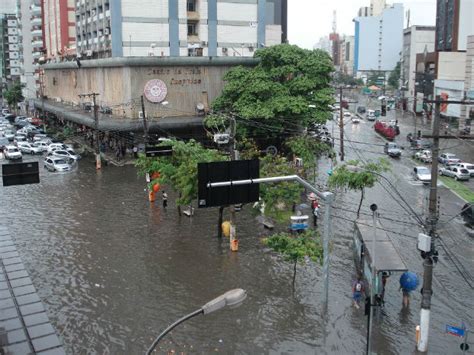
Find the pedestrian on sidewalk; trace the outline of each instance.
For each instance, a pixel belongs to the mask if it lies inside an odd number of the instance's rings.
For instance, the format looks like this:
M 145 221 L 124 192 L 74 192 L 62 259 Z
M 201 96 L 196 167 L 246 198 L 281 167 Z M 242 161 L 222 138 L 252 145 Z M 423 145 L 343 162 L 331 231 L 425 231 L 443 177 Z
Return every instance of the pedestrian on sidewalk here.
M 313 214 L 313 223 L 314 227 L 317 227 L 317 222 L 319 215 L 319 203 L 318 199 L 314 199 L 311 203 L 311 206 Z
M 167 206 L 167 200 L 168 196 L 166 192 L 163 189 L 162 194 L 162 199 L 163 207 L 166 208 Z
M 362 299 L 362 295 L 365 291 L 365 290 L 361 275 L 359 274 L 356 281 L 353 282 L 352 289 L 353 306 L 358 309 L 360 308 L 360 300 Z
M 138 148 L 135 144 L 132 149 L 134 158 L 138 158 Z

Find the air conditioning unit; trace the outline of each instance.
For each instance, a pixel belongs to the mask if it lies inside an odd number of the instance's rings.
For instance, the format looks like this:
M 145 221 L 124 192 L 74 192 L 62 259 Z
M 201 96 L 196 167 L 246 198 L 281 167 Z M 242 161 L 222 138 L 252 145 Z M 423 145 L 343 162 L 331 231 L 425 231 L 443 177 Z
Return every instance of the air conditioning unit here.
M 208 42 L 206 41 L 202 41 L 201 43 L 201 47 L 202 45 L 203 47 L 208 45 Z
M 110 34 L 110 30 L 107 26 L 105 29 L 104 27 L 104 35 L 109 35 Z
M 222 49 L 222 53 L 227 53 L 228 52 L 228 48 L 224 47 Z
M 139 111 L 139 118 L 142 119 L 144 118 L 144 114 L 143 111 Z
M 92 50 L 87 50 L 86 52 L 86 56 L 91 57 L 92 55 Z

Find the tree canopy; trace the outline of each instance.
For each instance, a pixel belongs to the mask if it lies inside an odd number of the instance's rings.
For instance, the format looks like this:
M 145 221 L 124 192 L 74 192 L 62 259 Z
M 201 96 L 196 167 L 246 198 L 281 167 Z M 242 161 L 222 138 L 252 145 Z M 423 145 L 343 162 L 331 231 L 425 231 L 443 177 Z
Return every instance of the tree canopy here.
M 327 53 L 321 50 L 306 50 L 293 45 L 283 44 L 257 50 L 254 56 L 260 59 L 259 65 L 249 68 L 241 66 L 231 69 L 224 77 L 226 84 L 222 93 L 212 104 L 213 110 L 233 114 L 240 119 L 241 126 L 249 138 L 261 135 L 273 137 L 281 136 L 284 132 L 295 133 L 312 122 L 323 123 L 332 116 L 328 105 L 333 103 L 332 89 L 330 88 L 331 74 L 334 69 L 331 59 Z
M 22 87 L 21 82 L 17 81 L 8 89 L 4 91 L 4 97 L 7 101 L 8 105 L 13 108 L 13 107 L 16 108 L 17 104 L 20 102 L 24 100 L 24 98 L 22 94 Z
M 346 165 L 342 165 L 335 169 L 329 179 L 329 186 L 334 187 L 340 187 L 347 188 L 351 190 L 361 190 L 361 197 L 357 213 L 358 218 L 364 197 L 365 188 L 373 187 L 379 178 L 378 174 L 389 170 L 389 164 L 385 159 L 381 158 L 376 162 L 370 162 L 363 164 L 356 160 L 348 161 Z M 350 167 L 355 167 L 355 169 L 351 169 Z
M 180 197 L 176 200 L 177 205 L 187 205 L 197 198 L 197 163 L 202 162 L 222 161 L 228 158 L 216 150 L 208 149 L 204 148 L 201 144 L 193 140 L 187 142 L 172 140 L 161 144 L 172 146 L 173 152 L 172 156 L 165 156 L 153 158 L 147 158 L 144 154 L 140 154 L 135 163 L 138 170 L 139 175 L 144 175 L 147 173 L 151 175 L 155 172 L 160 172 L 160 177 L 153 180 L 149 183 L 152 185 L 157 182 L 161 184 L 169 184 L 178 192 Z
M 399 82 L 401 71 L 401 63 L 399 62 L 398 61 L 394 69 L 390 74 L 388 81 L 389 86 L 390 86 L 395 89 L 398 89 L 399 87 Z

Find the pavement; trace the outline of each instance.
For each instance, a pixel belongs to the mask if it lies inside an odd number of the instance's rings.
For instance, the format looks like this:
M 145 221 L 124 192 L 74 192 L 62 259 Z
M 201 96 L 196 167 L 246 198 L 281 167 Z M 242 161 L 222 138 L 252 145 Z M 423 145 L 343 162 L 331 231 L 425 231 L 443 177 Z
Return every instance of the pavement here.
M 0 354 L 22 354 L 61 355 L 65 353 L 61 342 L 50 322 L 44 306 L 21 260 L 14 243 L 6 227 L 0 227 Z

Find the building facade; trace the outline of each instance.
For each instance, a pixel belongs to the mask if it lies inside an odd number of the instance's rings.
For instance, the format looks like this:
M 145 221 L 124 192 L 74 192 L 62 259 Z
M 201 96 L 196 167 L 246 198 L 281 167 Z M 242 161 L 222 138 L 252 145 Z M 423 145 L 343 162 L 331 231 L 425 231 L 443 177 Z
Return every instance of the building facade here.
M 394 4 L 389 7 L 384 8 L 379 16 L 361 17 L 354 18 L 355 26 L 354 71 L 358 77 L 362 77 L 366 72 L 379 71 L 392 71 L 400 59 L 400 54 L 402 50 L 403 32 L 403 4 Z
M 465 51 L 467 47 L 467 36 L 474 34 L 474 22 L 471 20 L 474 13 L 474 1 L 470 0 L 438 0 L 437 3 L 436 30 L 436 51 Z
M 353 75 L 354 59 L 354 36 L 344 36 L 340 43 L 340 71 L 345 74 L 351 76 Z
M 75 55 L 76 26 L 75 21 L 75 0 L 43 0 L 44 21 L 45 25 L 44 30 L 45 35 L 46 59 L 49 60 L 58 60 L 69 55 Z
M 403 35 L 403 41 L 402 60 L 401 71 L 402 85 L 406 90 L 405 98 L 410 102 L 414 102 L 415 92 L 415 84 L 416 58 L 417 54 L 424 53 L 425 51 L 430 52 L 434 51 L 435 31 L 435 26 L 412 26 L 405 29 Z
M 77 52 L 81 57 L 92 58 L 134 56 L 253 56 L 255 49 L 284 42 L 286 41 L 287 21 L 287 0 L 248 0 L 244 1 L 226 0 L 150 0 L 138 2 L 134 0 L 76 0 L 76 32 Z
M 474 35 L 472 35 L 467 37 L 466 46 L 466 59 L 465 82 L 464 86 L 465 90 L 465 94 L 464 96 L 466 99 L 474 101 Z M 461 108 L 461 115 L 460 119 L 459 126 L 461 130 L 465 129 L 465 133 L 473 133 L 474 113 L 474 106 L 463 105 Z
M 21 70 L 20 41 L 19 23 L 16 14 L 2 14 L 0 17 L 0 33 L 1 37 L 0 42 L 0 76 L 2 80 L 2 84 L 4 85 L 20 79 Z

